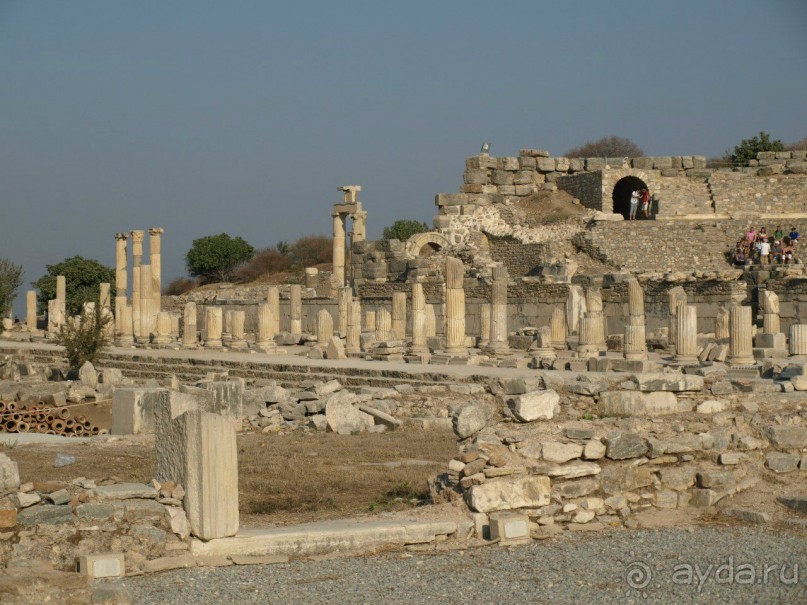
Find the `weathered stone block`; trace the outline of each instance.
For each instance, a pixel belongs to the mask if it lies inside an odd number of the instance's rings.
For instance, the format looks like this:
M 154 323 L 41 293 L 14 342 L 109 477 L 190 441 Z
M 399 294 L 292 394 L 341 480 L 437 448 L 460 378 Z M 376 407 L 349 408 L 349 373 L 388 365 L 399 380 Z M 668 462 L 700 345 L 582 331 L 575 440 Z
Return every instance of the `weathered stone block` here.
M 505 513 L 491 513 L 489 520 L 490 534 L 490 540 L 499 540 L 500 544 L 504 545 L 524 542 L 530 540 L 529 521 L 527 515 L 509 512 Z
M 155 410 L 160 403 L 167 400 L 169 391 L 162 388 L 144 388 L 124 387 L 115 389 L 112 404 L 112 422 L 111 433 L 119 435 L 148 434 L 155 432 Z
M 553 419 L 555 407 L 559 404 L 559 395 L 553 390 L 546 390 L 544 391 L 535 391 L 517 396 L 509 400 L 509 405 L 517 419 L 523 422 L 529 422 L 540 419 Z
M 73 518 L 72 509 L 69 505 L 37 505 L 18 512 L 18 520 L 20 524 L 28 526 L 39 525 L 56 525 L 70 522 Z
M 579 444 L 571 443 L 564 443 L 550 441 L 542 443 L 542 455 L 544 460 L 561 464 L 581 457 L 583 453 L 584 446 Z
M 774 447 L 781 449 L 801 449 L 807 447 L 807 427 L 778 425 L 773 425 L 765 428 L 764 433 Z
M 125 562 L 123 553 L 107 553 L 103 554 L 85 555 L 79 558 L 79 572 L 92 578 L 98 578 L 121 577 L 125 576 Z
M 648 450 L 647 445 L 640 435 L 630 432 L 615 431 L 608 434 L 605 439 L 606 443 L 606 457 L 613 460 L 621 460 L 633 458 L 637 458 L 646 454 Z
M 5 453 L 0 453 L 0 494 L 4 491 L 10 491 L 14 490 L 20 486 L 20 480 L 18 468 L 18 464 L 12 460 L 11 460 Z
M 600 394 L 600 400 L 598 406 L 600 415 L 605 416 L 657 416 L 674 414 L 691 411 L 691 404 L 685 401 L 679 401 L 672 392 L 664 392 L 642 393 L 634 391 L 608 391 Z
M 470 508 L 477 512 L 488 512 L 530 507 L 539 507 L 548 505 L 550 501 L 550 478 L 542 476 L 532 476 L 515 480 L 509 479 L 498 479 L 490 480 L 483 484 L 472 486 L 466 493 L 466 499 Z
M 483 402 L 478 401 L 469 403 L 461 407 L 455 412 L 452 420 L 452 424 L 455 434 L 461 439 L 467 438 L 481 430 L 486 426 L 491 417 L 491 409 Z
M 786 473 L 796 471 L 800 461 L 800 456 L 796 455 L 778 452 L 768 452 L 766 455 L 766 466 L 772 471 L 778 473 Z

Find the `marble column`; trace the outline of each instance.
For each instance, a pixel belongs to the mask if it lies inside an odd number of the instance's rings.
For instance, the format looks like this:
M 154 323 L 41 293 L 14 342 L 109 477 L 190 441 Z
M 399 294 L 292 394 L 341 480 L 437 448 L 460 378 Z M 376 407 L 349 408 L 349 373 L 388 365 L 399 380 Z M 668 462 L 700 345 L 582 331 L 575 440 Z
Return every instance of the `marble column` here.
M 577 350 L 579 358 L 597 357 L 601 349 L 600 336 L 603 330 L 602 324 L 603 317 L 601 312 L 586 312 L 584 316 L 580 318 L 578 330 L 578 343 Z
M 427 338 L 432 337 L 436 337 L 437 333 L 437 324 L 435 306 L 432 304 L 425 304 L 425 330 Z
M 154 344 L 161 345 L 168 345 L 173 343 L 173 339 L 171 334 L 172 328 L 172 320 L 170 312 L 161 311 L 156 314 L 156 334 L 154 338 Z
M 674 349 L 676 342 L 677 321 L 676 316 L 678 308 L 682 304 L 687 304 L 687 297 L 686 293 L 682 287 L 678 286 L 669 290 L 667 294 L 668 298 L 669 322 L 668 327 L 668 344 Z
M 421 355 L 428 354 L 429 350 L 427 345 L 426 322 L 426 308 L 425 297 L 422 284 L 416 282 L 412 284 L 412 336 L 411 353 L 415 355 Z
M 789 334 L 788 350 L 790 357 L 807 358 L 807 324 L 791 324 Z
M 66 280 L 65 276 L 61 275 L 56 277 L 56 299 L 60 301 L 64 305 L 66 302 Z
M 36 291 L 30 290 L 26 294 L 26 329 L 31 332 L 36 332 L 37 328 L 37 296 Z
M 377 314 L 375 309 L 366 309 L 364 313 L 364 330 L 375 333 L 376 329 L 377 318 L 376 316 Z
M 301 289 L 300 285 L 294 284 L 290 286 L 290 334 L 302 334 L 302 302 Z
M 676 354 L 675 361 L 682 364 L 698 362 L 697 351 L 697 308 L 693 305 L 680 304 L 677 309 L 676 316 L 677 325 L 676 330 Z
M 626 360 L 643 360 L 647 359 L 647 354 L 645 330 L 645 325 L 631 325 L 629 324 L 625 326 L 623 349 L 623 355 Z
M 337 289 L 338 315 L 338 332 L 340 337 L 346 336 L 350 310 L 350 305 L 352 301 L 352 289 L 348 286 Z
M 149 229 L 150 239 L 149 244 L 150 260 L 152 279 L 152 292 L 154 303 L 153 307 L 155 313 L 161 311 L 161 235 L 164 231 L 164 228 L 154 227 Z
M 633 278 L 628 281 L 628 298 L 629 316 L 644 317 L 645 313 L 644 302 L 644 294 L 642 288 L 637 279 Z
M 205 337 L 204 348 L 221 349 L 223 345 L 222 340 L 223 312 L 221 307 L 216 307 L 210 306 L 205 308 Z
M 490 303 L 483 303 L 479 305 L 480 311 L 480 334 L 477 347 L 483 349 L 488 346 L 490 342 L 491 312 L 491 307 Z
M 115 233 L 116 247 L 116 273 L 115 282 L 116 286 L 115 309 L 115 326 L 116 332 L 120 330 L 120 311 L 127 303 L 127 290 L 128 286 L 127 263 L 127 242 L 128 236 L 124 233 Z
M 256 337 L 256 347 L 266 352 L 275 349 L 276 345 L 274 339 L 276 332 L 273 328 L 274 326 L 274 311 L 271 303 L 262 303 L 258 305 L 257 321 L 258 319 L 258 327 Z
M 465 342 L 465 318 L 466 314 L 464 284 L 464 267 L 462 261 L 456 258 L 448 257 L 445 263 L 445 321 L 446 353 L 455 356 L 466 356 L 468 352 Z M 494 329 L 492 320 L 491 325 L 491 347 L 494 343 Z
M 140 266 L 140 331 L 139 336 L 142 343 L 149 343 L 151 334 L 155 331 L 156 312 L 154 314 L 153 282 L 150 265 L 145 264 Z
M 406 292 L 400 291 L 394 291 L 392 294 L 392 310 L 391 314 L 392 340 L 406 340 L 407 301 L 407 296 Z
M 120 309 L 119 326 L 116 337 L 116 344 L 120 347 L 131 347 L 134 343 L 132 311 L 132 306 L 125 303 Z
M 780 321 L 780 314 L 779 297 L 775 292 L 767 290 L 761 293 L 760 301 L 763 313 L 763 333 L 775 334 L 781 332 Z
M 247 343 L 245 337 L 245 311 L 241 310 L 237 310 L 235 311 L 231 311 L 231 335 L 230 348 L 236 350 L 247 349 Z
M 171 313 L 171 335 L 174 341 L 179 341 L 180 334 L 180 330 L 181 316 L 179 313 Z
M 566 318 L 567 326 L 571 335 L 576 334 L 579 326 L 579 320 L 587 310 L 585 296 L 582 286 L 575 284 L 571 284 L 568 289 L 568 295 L 566 303 Z
M 305 288 L 316 289 L 318 283 L 319 275 L 318 277 L 319 272 L 316 267 L 308 267 L 304 269 L 305 273 Z
M 144 230 L 131 230 L 132 250 L 132 257 L 133 261 L 132 268 L 132 296 L 133 328 L 135 336 L 139 338 L 141 331 L 141 270 L 143 250 L 142 245 L 144 237 Z
M 361 322 L 362 314 L 361 305 L 359 300 L 351 300 L 349 306 L 346 340 L 346 354 L 351 355 L 359 355 L 361 352 L 361 331 L 362 333 Z
M 751 365 L 755 363 L 752 346 L 752 327 L 751 308 L 747 306 L 733 305 L 730 311 L 730 348 L 728 361 L 730 365 L 734 366 Z
M 566 345 L 567 327 L 565 310 L 559 307 L 554 308 L 550 324 L 553 347 L 560 349 L 565 349 Z
M 55 338 L 60 332 L 65 320 L 65 314 L 64 305 L 57 299 L 48 300 L 48 336 L 51 338 Z
M 187 302 L 184 307 L 183 318 L 183 324 L 182 347 L 188 349 L 194 349 L 198 347 L 197 322 L 197 307 L 195 302 Z
M 334 325 L 333 318 L 329 311 L 321 308 L 317 314 L 317 345 L 322 348 L 327 347 L 329 341 L 334 335 Z
M 485 350 L 489 355 L 504 355 L 510 352 L 508 340 L 507 317 L 507 290 L 509 278 L 507 269 L 504 265 L 500 264 L 493 267 L 492 272 L 490 313 L 490 334 L 489 343 Z
M 591 325 L 596 331 L 594 336 L 598 352 L 607 350 L 605 331 L 605 322 L 601 292 L 601 288 L 592 286 L 585 289 L 586 305 L 586 311 L 584 316 L 592 319 Z
M 715 336 L 716 340 L 728 340 L 730 337 L 730 331 L 729 327 L 730 321 L 730 314 L 728 309 L 725 305 L 721 305 L 717 312 L 715 320 Z
M 271 306 L 270 326 L 269 324 L 270 338 L 273 339 L 276 334 L 280 332 L 280 292 L 278 286 L 272 286 L 268 288 L 267 295 L 267 303 Z
M 387 341 L 392 339 L 392 320 L 390 311 L 386 307 L 381 307 L 376 312 L 376 325 L 375 334 L 376 341 Z
M 232 311 L 228 310 L 224 310 L 222 316 L 223 320 L 222 329 L 222 342 L 225 347 L 229 347 L 232 340 Z
M 345 241 L 346 239 L 344 215 L 338 212 L 332 213 L 333 225 L 333 245 L 332 266 L 334 286 L 338 288 L 345 286 Z

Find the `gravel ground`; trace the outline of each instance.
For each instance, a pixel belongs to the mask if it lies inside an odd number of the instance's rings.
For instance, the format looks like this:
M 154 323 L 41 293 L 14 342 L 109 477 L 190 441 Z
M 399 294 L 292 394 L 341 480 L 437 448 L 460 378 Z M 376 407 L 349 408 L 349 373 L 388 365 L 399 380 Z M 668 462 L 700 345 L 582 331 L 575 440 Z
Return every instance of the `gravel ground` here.
M 287 603 L 292 604 L 380 604 L 459 603 L 489 604 L 518 603 L 655 603 L 807 603 L 807 538 L 793 534 L 748 527 L 717 528 L 617 531 L 596 535 L 574 534 L 558 539 L 513 547 L 488 546 L 464 550 L 394 553 L 370 557 L 321 561 L 297 561 L 282 565 L 192 569 L 124 579 L 109 584 L 127 587 L 135 604 L 186 604 L 202 605 Z

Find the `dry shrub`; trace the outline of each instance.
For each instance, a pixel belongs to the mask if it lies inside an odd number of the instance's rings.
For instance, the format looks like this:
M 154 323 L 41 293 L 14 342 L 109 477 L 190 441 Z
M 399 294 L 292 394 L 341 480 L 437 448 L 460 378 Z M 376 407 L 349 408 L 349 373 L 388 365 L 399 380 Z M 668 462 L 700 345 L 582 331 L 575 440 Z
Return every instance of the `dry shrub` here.
M 167 284 L 162 293 L 167 296 L 177 296 L 182 295 L 196 288 L 199 284 L 197 280 L 185 277 L 178 277 Z
M 309 267 L 321 264 L 330 263 L 332 260 L 332 251 L 333 241 L 331 237 L 321 235 L 317 236 L 306 236 L 299 239 L 290 246 L 289 253 L 290 264 L 294 267 Z
M 266 274 L 272 274 L 284 271 L 288 269 L 290 263 L 287 255 L 283 254 L 274 248 L 269 248 L 260 251 L 248 262 L 235 271 L 234 276 L 234 281 L 242 283 L 251 282 Z

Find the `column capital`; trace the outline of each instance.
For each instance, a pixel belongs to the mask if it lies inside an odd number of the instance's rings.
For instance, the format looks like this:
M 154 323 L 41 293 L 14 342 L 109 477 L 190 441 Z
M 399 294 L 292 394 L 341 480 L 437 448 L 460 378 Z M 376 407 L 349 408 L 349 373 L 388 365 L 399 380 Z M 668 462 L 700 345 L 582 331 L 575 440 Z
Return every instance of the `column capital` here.
M 122 232 L 119 232 L 115 234 L 115 239 L 118 241 L 125 241 L 129 238 L 127 234 Z
M 144 238 L 144 234 L 145 234 L 143 230 L 135 230 L 131 231 L 131 237 L 133 242 L 136 243 L 142 243 Z
M 153 227 L 148 229 L 148 231 L 151 236 L 158 236 L 164 233 L 164 229 L 160 227 Z
M 363 189 L 358 185 L 346 185 L 337 187 L 337 190 L 343 192 L 344 196 L 344 203 L 352 203 L 356 202 L 356 194 Z

